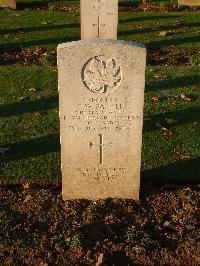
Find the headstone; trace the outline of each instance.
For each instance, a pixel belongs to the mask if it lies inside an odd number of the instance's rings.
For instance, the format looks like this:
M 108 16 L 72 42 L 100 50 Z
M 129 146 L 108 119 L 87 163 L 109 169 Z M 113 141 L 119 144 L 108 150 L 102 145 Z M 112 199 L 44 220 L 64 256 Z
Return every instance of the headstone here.
M 178 5 L 181 6 L 200 6 L 200 0 L 178 0 Z
M 81 0 L 81 39 L 84 40 L 91 39 L 89 40 L 102 39 L 117 39 L 118 12 L 118 0 Z
M 16 9 L 16 0 L 0 0 L 0 8 L 9 8 Z
M 110 40 L 101 40 L 91 41 L 87 40 L 61 44 L 58 47 L 59 112 L 60 116 L 61 151 L 62 176 L 63 200 L 80 199 L 90 199 L 95 200 L 109 197 L 118 198 L 139 199 L 139 194 L 143 114 L 144 91 L 145 79 L 146 49 L 143 45 L 137 44 L 131 42 Z

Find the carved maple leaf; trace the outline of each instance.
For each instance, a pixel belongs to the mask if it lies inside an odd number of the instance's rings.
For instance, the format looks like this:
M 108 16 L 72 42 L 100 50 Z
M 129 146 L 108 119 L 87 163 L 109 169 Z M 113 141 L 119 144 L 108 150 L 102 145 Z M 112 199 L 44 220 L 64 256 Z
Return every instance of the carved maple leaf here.
M 104 93 L 108 90 L 115 87 L 121 80 L 121 69 L 119 65 L 117 65 L 114 59 L 110 59 L 106 62 L 103 60 L 96 57 L 94 57 L 91 61 L 89 66 L 85 72 L 84 80 L 92 91 Z

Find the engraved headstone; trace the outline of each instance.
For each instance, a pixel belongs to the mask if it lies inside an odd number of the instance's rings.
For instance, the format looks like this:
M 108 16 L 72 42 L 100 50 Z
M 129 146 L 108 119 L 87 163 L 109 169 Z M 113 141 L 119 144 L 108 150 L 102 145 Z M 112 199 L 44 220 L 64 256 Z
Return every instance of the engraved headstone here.
M 81 0 L 81 39 L 84 40 L 91 39 L 89 40 L 102 39 L 117 39 L 118 14 L 118 0 Z
M 0 8 L 9 8 L 16 9 L 16 0 L 0 0 Z
M 178 3 L 179 7 L 182 6 L 200 6 L 200 0 L 178 0 Z
M 90 199 L 95 200 L 108 197 L 138 199 L 139 197 L 141 154 L 142 134 L 144 92 L 145 78 L 146 50 L 144 46 L 130 42 L 110 40 L 101 40 L 91 41 L 80 41 L 62 44 L 58 46 L 58 69 L 59 91 L 60 132 L 61 136 L 61 153 L 63 200 L 78 199 Z

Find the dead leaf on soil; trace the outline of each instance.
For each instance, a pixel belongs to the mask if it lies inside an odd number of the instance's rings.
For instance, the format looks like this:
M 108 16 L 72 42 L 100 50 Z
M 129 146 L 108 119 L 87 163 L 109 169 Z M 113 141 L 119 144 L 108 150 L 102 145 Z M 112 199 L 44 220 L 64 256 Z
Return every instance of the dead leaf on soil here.
M 185 95 L 186 94 L 181 94 L 181 99 L 184 101 L 191 101 L 191 98 Z
M 102 266 L 103 265 L 104 255 L 105 254 L 101 253 L 98 255 L 97 261 L 95 265 L 96 266 Z
M 27 183 L 22 184 L 23 189 L 26 190 L 30 189 L 31 185 L 31 183 L 29 182 L 25 182 Z

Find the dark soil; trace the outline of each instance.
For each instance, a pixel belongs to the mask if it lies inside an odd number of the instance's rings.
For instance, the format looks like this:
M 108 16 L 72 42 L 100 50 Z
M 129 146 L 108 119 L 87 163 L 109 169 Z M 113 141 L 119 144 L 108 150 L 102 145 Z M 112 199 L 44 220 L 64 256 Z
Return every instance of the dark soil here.
M 95 201 L 69 201 L 63 202 L 61 197 L 60 186 L 55 186 L 37 189 L 32 187 L 28 183 L 23 185 L 21 189 L 11 188 L 1 188 L 0 193 L 1 204 L 0 209 L 0 265 L 73 265 L 174 265 L 190 265 L 194 266 L 200 264 L 200 254 L 198 248 L 199 236 L 198 220 L 199 214 L 198 204 L 199 192 L 199 186 L 188 187 L 168 186 L 156 188 L 146 184 L 142 189 L 140 203 L 132 200 L 123 200 L 111 199 Z
M 18 3 L 17 5 L 17 9 L 20 10 L 28 9 L 47 10 L 55 10 L 69 12 L 79 12 L 80 10 L 80 4 L 78 3 L 57 3 L 59 2 L 51 3 L 39 1 L 38 1 L 36 2 L 22 3 Z M 150 1 L 146 1 L 146 3 L 137 3 L 135 4 L 128 2 L 119 3 L 119 11 L 160 11 L 158 12 L 167 11 L 175 11 L 179 10 L 177 5 L 167 4 L 163 4 L 161 5 L 153 3 Z
M 200 9 L 197 7 L 186 7 L 178 8 L 178 4 L 173 4 L 169 1 L 165 3 L 161 4 L 156 3 L 151 1 L 152 0 L 145 0 L 147 1 L 140 3 L 142 2 L 135 3 L 125 2 L 119 3 L 119 11 L 122 12 L 126 11 L 135 12 L 142 11 L 169 12 L 176 12 L 180 10 L 191 11 L 189 12 L 193 11 L 198 12 Z M 17 4 L 17 9 L 20 10 L 54 10 L 68 12 L 79 12 L 80 10 L 80 4 L 78 3 L 71 3 L 48 2 L 38 1 L 36 2 L 32 1 L 34 2 L 18 3 Z
M 57 54 L 56 49 L 52 48 L 47 49 L 45 48 L 27 48 L 25 49 L 16 49 L 4 51 L 0 52 L 0 65 L 21 65 L 34 66 L 41 65 L 52 66 L 57 64 Z M 152 50 L 148 50 L 147 59 L 147 65 L 152 66 L 160 65 L 169 66 L 196 66 L 200 65 L 200 48 L 194 49 L 179 49 L 171 48 L 164 50 L 156 49 Z

